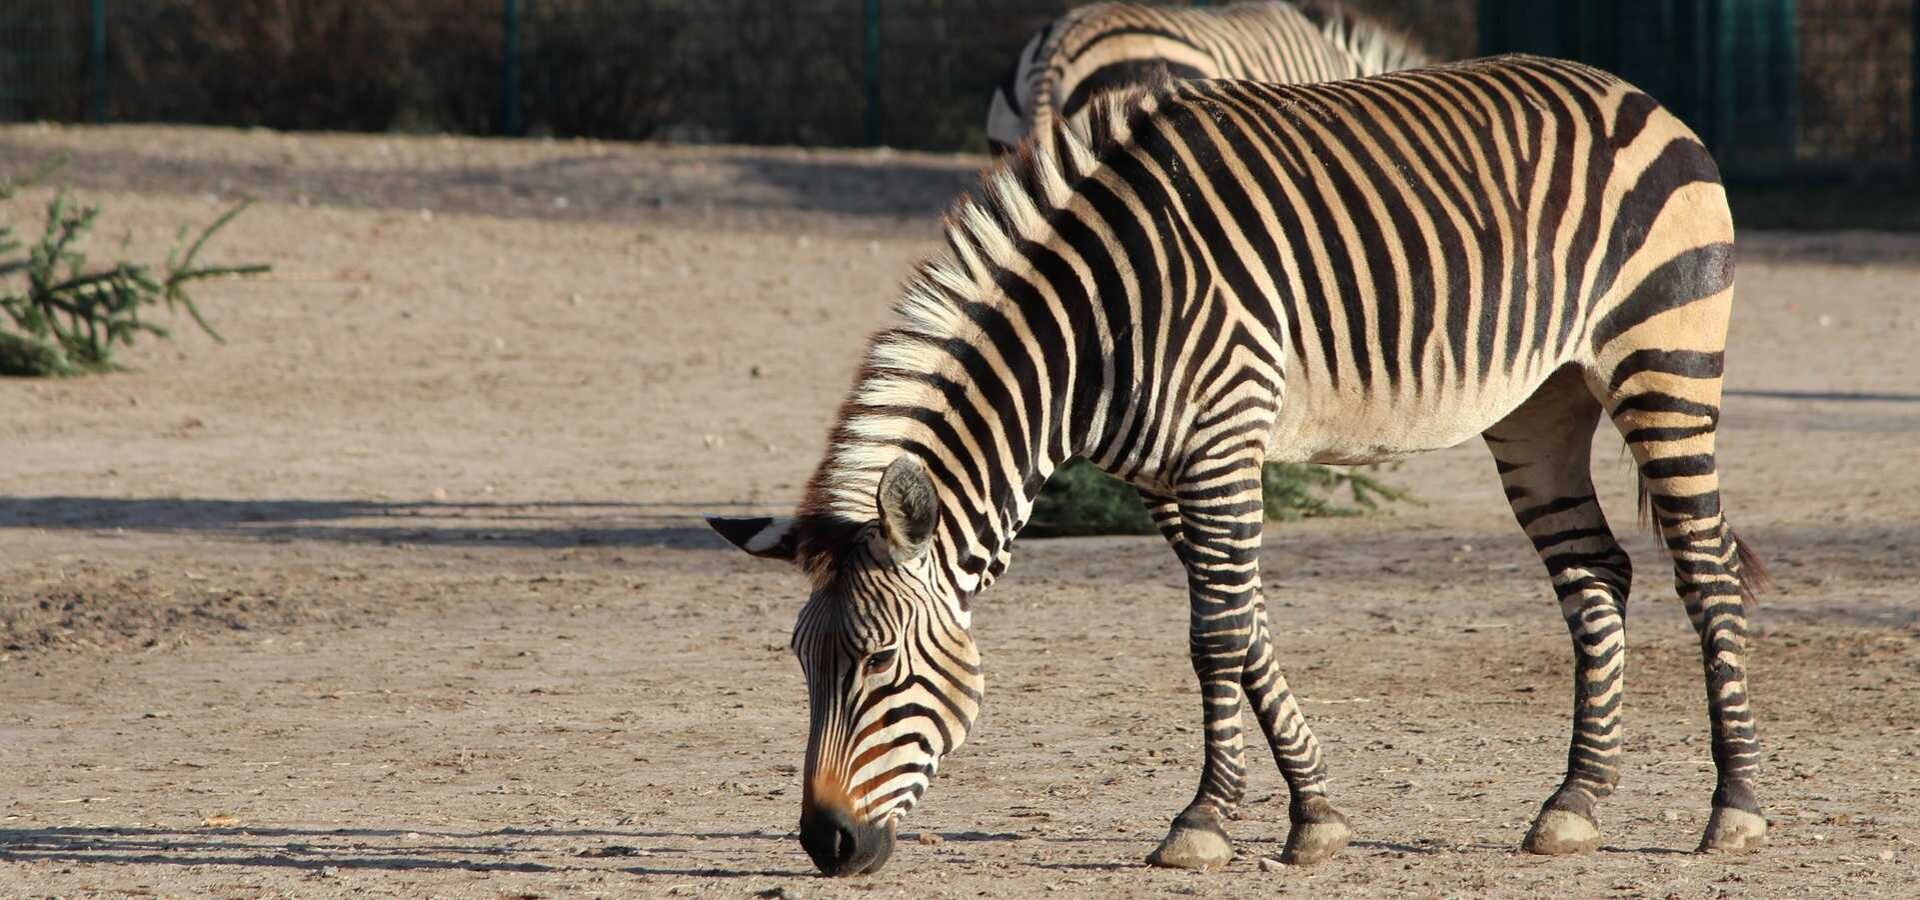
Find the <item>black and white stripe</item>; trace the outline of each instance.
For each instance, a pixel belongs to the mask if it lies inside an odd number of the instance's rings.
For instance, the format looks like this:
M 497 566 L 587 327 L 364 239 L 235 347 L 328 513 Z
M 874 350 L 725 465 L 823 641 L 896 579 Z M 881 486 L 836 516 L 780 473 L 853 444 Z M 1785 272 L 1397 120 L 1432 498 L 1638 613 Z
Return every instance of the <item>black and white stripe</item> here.
M 990 106 L 987 127 L 989 146 L 997 154 L 1008 151 L 1029 133 L 1046 130 L 1054 119 L 1070 119 L 1102 93 L 1145 85 L 1163 78 L 1232 78 L 1278 83 L 1307 83 L 1383 73 L 1426 64 L 1431 60 L 1410 38 L 1331 0 L 1303 2 L 1248 2 L 1219 7 L 1158 7 L 1124 3 L 1098 3 L 1076 8 L 1042 28 L 1026 44 L 998 87 Z
M 1309 86 L 1200 79 L 1095 104 L 1080 134 L 1057 126 L 1010 158 L 947 220 L 948 255 L 925 265 L 906 287 L 898 324 L 877 334 L 795 519 L 715 523 L 737 543 L 803 563 L 816 587 L 795 636 L 816 704 L 809 769 L 878 841 L 897 792 L 961 739 L 981 689 L 968 629 L 972 598 L 1005 570 L 1010 546 L 1046 477 L 1077 455 L 1136 486 L 1189 574 L 1191 658 L 1202 687 L 1206 750 L 1199 788 L 1150 862 L 1208 868 L 1232 857 L 1225 827 L 1245 789 L 1241 711 L 1250 705 L 1291 790 L 1289 861 L 1315 863 L 1344 847 L 1349 829 L 1328 798 L 1323 754 L 1279 668 L 1260 587 L 1261 465 L 1270 461 L 1366 464 L 1485 437 L 1516 517 L 1545 562 L 1575 647 L 1573 733 L 1565 781 L 1545 803 L 1526 847 L 1547 854 L 1591 849 L 1599 839 L 1593 807 L 1618 781 L 1628 563 L 1594 499 L 1587 449 L 1598 421 L 1610 418 L 1631 447 L 1703 653 L 1719 782 L 1703 849 L 1744 849 L 1765 839 L 1753 785 L 1759 757 L 1744 675 L 1745 600 L 1763 577 L 1722 516 L 1714 444 L 1732 286 L 1733 229 L 1715 165 L 1693 133 L 1646 95 L 1608 74 L 1562 60 L 1508 57 Z M 925 689 L 957 691 L 925 716 L 873 712 L 890 704 L 846 672 L 881 646 L 908 646 L 923 659 L 965 660 Z M 898 722 L 882 752 L 853 725 L 823 726 L 834 715 Z M 877 751 L 904 780 L 841 776 Z M 916 642 L 899 638 L 907 621 L 940 622 Z

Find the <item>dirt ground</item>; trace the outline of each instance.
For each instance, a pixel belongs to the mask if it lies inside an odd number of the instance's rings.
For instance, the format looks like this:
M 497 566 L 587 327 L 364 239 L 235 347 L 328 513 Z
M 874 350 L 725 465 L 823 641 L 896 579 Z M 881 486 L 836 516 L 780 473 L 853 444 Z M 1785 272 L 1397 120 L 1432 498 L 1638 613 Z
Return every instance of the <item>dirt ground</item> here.
M 1751 665 L 1764 741 L 1772 846 L 1746 858 L 1693 856 L 1712 786 L 1699 658 L 1658 549 L 1631 524 L 1631 479 L 1614 434 L 1598 437 L 1601 488 L 1641 570 L 1633 595 L 1626 779 L 1602 810 L 1605 848 L 1588 856 L 1540 860 L 1514 850 L 1565 763 L 1570 650 L 1540 566 L 1506 509 L 1485 451 L 1470 443 L 1384 473 L 1425 501 L 1381 517 L 1275 525 L 1263 554 L 1284 665 L 1324 741 L 1354 846 L 1313 870 L 1262 868 L 1285 836 L 1285 792 L 1263 749 L 1254 750 L 1252 799 L 1234 830 L 1244 856 L 1219 874 L 1154 871 L 1140 864 L 1197 780 L 1199 701 L 1185 655 L 1183 579 L 1157 537 L 1026 541 L 975 617 L 990 683 L 983 721 L 903 828 L 909 837 L 877 877 L 818 880 L 794 838 L 805 715 L 801 677 L 785 646 L 802 591 L 795 576 L 727 549 L 698 522 L 699 512 L 785 511 L 815 461 L 859 347 L 914 261 L 934 245 L 934 215 L 981 158 L 169 129 L 0 128 L 0 171 L 70 150 L 72 182 L 108 210 L 101 237 L 145 258 L 243 193 L 262 200 L 215 247 L 216 259 L 274 261 L 271 278 L 207 285 L 201 305 L 228 338 L 140 344 L 122 375 L 0 384 L 0 894 L 874 897 L 1209 895 L 1494 896 L 1911 896 L 1920 855 L 1920 466 L 1920 240 L 1872 234 L 1744 234 L 1721 447 L 1729 513 L 1773 568 Z M 41 189 L 4 209 L 23 220 L 48 194 Z

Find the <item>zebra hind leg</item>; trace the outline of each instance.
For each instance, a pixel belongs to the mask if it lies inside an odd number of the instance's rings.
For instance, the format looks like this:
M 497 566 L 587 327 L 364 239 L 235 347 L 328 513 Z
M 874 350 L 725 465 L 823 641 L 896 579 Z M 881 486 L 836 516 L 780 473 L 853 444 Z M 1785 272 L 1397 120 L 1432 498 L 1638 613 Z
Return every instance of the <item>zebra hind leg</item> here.
M 1673 562 L 1677 590 L 1698 637 L 1702 655 L 1717 781 L 1709 822 L 1699 847 L 1700 851 L 1744 851 L 1764 845 L 1768 825 L 1754 793 L 1761 752 L 1748 691 L 1744 659 L 1748 635 L 1746 602 L 1765 581 L 1757 561 L 1735 536 L 1722 513 L 1714 442 L 1721 388 L 1718 350 L 1685 349 L 1635 352 L 1621 360 L 1608 380 L 1613 387 L 1605 402 L 1637 461 L 1657 530 Z
M 1602 409 L 1583 384 L 1579 371 L 1568 369 L 1554 375 L 1529 400 L 1485 434 L 1513 512 L 1547 568 L 1574 650 L 1573 721 L 1565 781 L 1543 805 L 1522 846 L 1530 852 L 1553 855 L 1592 851 L 1602 840 L 1594 807 L 1617 785 L 1622 736 L 1620 710 L 1624 696 L 1625 612 L 1631 577 L 1630 563 L 1604 519 L 1590 475 L 1590 447 Z

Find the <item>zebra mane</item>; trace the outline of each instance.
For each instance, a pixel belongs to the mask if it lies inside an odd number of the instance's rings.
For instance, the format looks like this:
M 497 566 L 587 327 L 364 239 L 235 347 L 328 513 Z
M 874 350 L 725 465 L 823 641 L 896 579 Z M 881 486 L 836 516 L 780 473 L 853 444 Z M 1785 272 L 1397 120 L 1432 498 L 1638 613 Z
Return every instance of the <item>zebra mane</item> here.
M 1318 27 L 1326 38 L 1352 55 L 1365 73 L 1375 74 L 1419 67 L 1430 64 L 1434 61 L 1430 54 L 1407 32 L 1360 13 L 1335 0 L 1308 0 L 1299 4 L 1300 11 Z
M 1113 92 L 1093 101 L 1083 113 L 1028 138 L 984 172 L 978 188 L 958 198 L 942 218 L 947 250 L 922 262 L 905 284 L 891 325 L 873 334 L 850 392 L 840 410 L 823 459 L 808 484 L 798 512 L 798 555 L 804 567 L 819 574 L 841 555 L 850 535 L 877 518 L 876 492 L 880 473 L 903 453 L 903 442 L 931 449 L 938 444 L 907 411 L 944 406 L 946 394 L 926 376 L 933 375 L 964 385 L 968 380 L 946 348 L 979 334 L 971 306 L 995 302 L 997 270 L 1022 268 L 1021 242 L 1045 230 L 1052 212 L 1068 203 L 1078 182 L 1095 171 L 1104 153 L 1129 141 L 1134 123 L 1154 109 L 1157 85 Z

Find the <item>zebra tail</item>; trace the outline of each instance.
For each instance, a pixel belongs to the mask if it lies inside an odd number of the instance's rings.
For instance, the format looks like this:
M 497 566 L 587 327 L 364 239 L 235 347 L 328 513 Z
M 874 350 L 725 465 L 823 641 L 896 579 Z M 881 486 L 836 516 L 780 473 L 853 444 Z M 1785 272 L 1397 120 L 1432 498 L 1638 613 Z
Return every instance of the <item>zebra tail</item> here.
M 1727 524 L 1725 529 L 1728 540 L 1734 544 L 1736 556 L 1733 573 L 1738 581 L 1745 607 L 1752 608 L 1758 605 L 1758 595 L 1772 590 L 1772 583 L 1764 562 L 1757 552 Z M 1640 475 L 1636 464 L 1635 470 L 1638 499 L 1638 522 L 1641 527 L 1652 529 L 1658 537 L 1658 529 L 1652 525 L 1652 513 L 1651 494 L 1646 479 Z
M 1641 473 L 1637 463 L 1630 455 L 1627 459 L 1635 475 L 1637 487 L 1637 523 L 1640 528 L 1654 530 L 1657 536 L 1657 529 L 1652 524 L 1652 501 L 1650 489 L 1647 481 Z
M 1735 545 L 1737 566 L 1734 574 L 1738 580 L 1745 605 L 1751 608 L 1757 604 L 1757 595 L 1772 589 L 1772 584 L 1764 563 L 1760 557 L 1745 540 L 1740 538 L 1729 525 L 1726 533 Z

